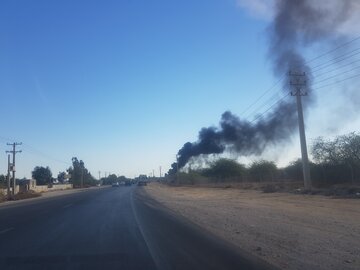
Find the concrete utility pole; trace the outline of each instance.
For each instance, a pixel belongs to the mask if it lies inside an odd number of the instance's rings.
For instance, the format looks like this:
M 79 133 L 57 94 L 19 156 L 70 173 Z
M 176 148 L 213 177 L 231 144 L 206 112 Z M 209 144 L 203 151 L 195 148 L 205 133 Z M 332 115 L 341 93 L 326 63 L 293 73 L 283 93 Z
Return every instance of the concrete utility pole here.
M 162 170 L 161 172 L 162 168 L 163 167 L 159 166 L 159 174 L 161 179 L 162 175 Z
M 99 177 L 99 181 L 101 178 L 101 171 L 98 171 Z
M 16 153 L 20 153 L 22 152 L 21 150 L 17 151 L 16 150 L 16 146 L 20 145 L 23 143 L 19 143 L 13 142 L 15 143 L 7 143 L 7 145 L 12 146 L 13 146 L 13 150 L 11 151 L 6 151 L 6 153 L 12 153 L 13 157 L 13 161 L 11 165 L 12 176 L 13 182 L 13 189 L 12 194 L 15 195 L 16 184 L 15 173 L 15 159 Z
M 296 96 L 296 99 L 298 115 L 299 129 L 302 160 L 303 169 L 304 185 L 305 190 L 311 190 L 312 186 L 310 174 L 309 163 L 307 149 L 305 131 L 303 111 L 302 104 L 302 96 L 307 96 L 306 85 L 306 76 L 305 72 L 301 73 L 289 71 L 289 76 L 294 80 L 290 80 L 290 85 L 292 89 L 291 94 L 292 96 Z
M 9 199 L 11 196 L 10 188 L 11 186 L 10 181 L 11 183 L 10 179 L 11 181 L 10 176 L 10 165 L 11 167 L 10 158 L 10 154 L 8 154 L 8 164 L 7 179 L 7 195 Z

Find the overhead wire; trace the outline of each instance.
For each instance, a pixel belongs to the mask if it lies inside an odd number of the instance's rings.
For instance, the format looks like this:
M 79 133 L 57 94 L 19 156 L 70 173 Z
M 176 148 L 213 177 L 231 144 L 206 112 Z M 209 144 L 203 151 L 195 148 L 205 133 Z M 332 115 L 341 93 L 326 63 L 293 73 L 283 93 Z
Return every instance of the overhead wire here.
M 304 63 L 307 64 L 308 64 L 317 60 L 329 54 L 334 52 L 351 44 L 359 40 L 360 40 L 360 36 L 358 36 L 354 38 L 334 48 L 320 55 L 309 60 Z
M 326 62 L 316 66 L 318 69 L 314 71 L 314 72 L 318 71 L 335 64 L 339 62 L 343 61 L 360 53 L 360 52 L 358 52 L 357 51 L 360 50 L 360 48 L 357 48 L 340 56 L 330 60 Z M 262 93 L 258 98 L 241 112 L 240 115 L 242 115 L 248 111 L 257 104 L 272 90 L 282 81 L 285 79 L 288 73 L 286 71 L 275 83 L 275 84 Z M 307 64 L 311 63 L 328 55 L 357 41 L 360 40 L 360 36 L 358 36 L 354 38 L 328 51 L 305 62 L 305 64 Z M 273 100 L 274 95 L 273 95 L 264 103 L 263 104 L 265 105 Z M 246 118 L 252 115 L 257 112 L 257 108 L 256 110 L 253 110 L 250 114 L 246 114 Z M 358 53 L 353 54 L 350 54 L 356 51 L 356 52 Z M 276 91 L 281 93 L 281 90 Z M 336 60 L 338 61 L 333 61 Z
M 316 66 L 313 72 L 317 72 L 335 64 L 343 61 L 359 54 L 360 54 L 360 48 L 356 48 L 348 52 Z M 324 53 L 305 62 L 306 65 L 328 55 L 357 41 L 360 40 L 360 36 L 357 36 L 349 41 L 338 46 Z M 261 94 L 259 98 L 256 100 L 241 113 L 243 113 L 247 111 L 256 104 L 268 93 L 277 85 L 283 80 L 287 73 L 283 74 L 279 80 L 271 87 Z M 261 114 L 251 121 L 252 123 L 258 119 L 267 112 L 291 94 L 287 94 L 280 98 Z M 345 71 L 339 74 L 334 75 L 316 83 L 316 84 L 339 76 L 348 73 L 359 67 L 357 67 L 350 70 Z M 335 71 L 359 61 L 357 60 L 327 72 L 328 73 Z M 358 75 L 355 75 L 340 81 L 339 82 L 347 80 L 353 78 L 358 77 Z M 274 96 L 273 96 L 264 103 L 261 107 L 269 103 L 269 100 L 272 101 Z M 249 116 L 253 115 L 258 110 L 254 110 L 250 114 L 246 114 Z M 321 76 L 327 73 L 324 72 Z
M 53 161 L 64 164 L 69 165 L 71 165 L 71 163 L 58 159 L 39 150 L 32 146 L 27 143 L 22 142 L 22 144 L 21 146 L 23 150 L 25 148 L 28 153 L 44 157 Z M 16 141 L 20 141 L 13 138 L 11 138 L 0 136 L 0 139 L 7 142 Z
M 316 72 L 323 69 L 333 65 L 339 63 L 352 57 L 360 54 L 360 48 L 356 48 L 358 49 L 352 51 L 352 52 L 356 51 L 356 53 L 349 54 L 349 53 L 344 54 L 335 58 L 331 59 L 328 61 L 324 63 L 318 65 L 314 67 L 310 67 L 312 71 L 312 72 Z
M 290 93 L 288 93 L 283 96 L 283 97 L 279 99 L 274 103 L 266 110 L 260 114 L 255 117 L 257 118 L 255 118 L 251 121 L 249 122 L 252 123 L 258 120 L 259 119 L 274 107 L 283 101 L 286 97 L 290 95 Z
M 279 79 L 278 79 L 276 83 L 265 91 L 265 92 L 262 93 L 259 98 L 258 98 L 244 110 L 239 114 L 242 115 L 258 103 L 263 97 L 277 86 L 285 77 L 283 76 Z
M 346 64 L 338 67 L 331 70 L 325 71 L 322 73 L 318 74 L 314 74 L 314 76 L 318 78 L 319 77 L 320 77 L 329 73 L 331 73 L 335 71 L 339 70 L 345 67 L 353 65 L 359 62 L 360 62 L 360 58 L 356 60 Z
M 331 76 L 326 78 L 319 81 L 314 82 L 313 85 L 313 86 L 323 82 L 337 77 L 353 71 L 360 68 L 360 66 L 358 66 L 353 68 L 349 70 L 347 70 L 342 72 Z
M 359 77 L 360 77 L 360 73 L 340 80 L 339 80 L 335 82 L 334 82 L 324 85 L 318 87 L 313 89 L 314 90 L 316 91 L 317 90 L 330 86 L 346 81 L 352 79 Z

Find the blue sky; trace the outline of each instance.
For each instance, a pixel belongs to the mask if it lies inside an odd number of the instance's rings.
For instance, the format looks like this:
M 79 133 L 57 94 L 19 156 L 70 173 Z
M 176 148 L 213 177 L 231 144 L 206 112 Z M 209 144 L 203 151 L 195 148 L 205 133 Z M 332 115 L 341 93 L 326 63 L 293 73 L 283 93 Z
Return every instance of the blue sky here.
M 0 159 L 0 173 L 6 172 L 6 143 L 15 140 L 23 142 L 22 153 L 18 155 L 17 163 L 18 177 L 29 177 L 35 165 L 50 166 L 54 174 L 67 169 L 73 156 L 83 160 L 95 177 L 98 171 L 125 175 L 131 177 L 141 173 L 149 174 L 154 168 L 156 175 L 160 166 L 167 171 L 179 148 L 187 141 L 195 141 L 200 127 L 217 124 L 222 113 L 227 109 L 238 115 L 277 79 L 272 77 L 271 66 L 267 59 L 267 41 L 265 31 L 269 21 L 252 16 L 234 0 L 168 1 L 163 0 L 153 1 L 84 1 L 8 0 L 0 3 L 0 86 L 2 105 L 0 109 L 0 150 L 4 153 Z M 293 156 L 298 155 L 296 146 L 293 151 Z M 320 131 L 314 131 L 314 137 Z

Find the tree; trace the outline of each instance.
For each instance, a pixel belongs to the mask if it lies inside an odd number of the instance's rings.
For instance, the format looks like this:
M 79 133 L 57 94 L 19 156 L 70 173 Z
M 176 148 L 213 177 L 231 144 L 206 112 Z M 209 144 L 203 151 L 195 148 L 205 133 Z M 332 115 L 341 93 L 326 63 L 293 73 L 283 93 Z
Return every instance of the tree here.
M 6 179 L 7 180 L 5 175 L 0 175 L 0 189 L 2 187 L 6 187 L 6 181 L 7 183 Z
M 210 177 L 224 180 L 224 179 L 228 178 L 239 177 L 243 176 L 246 170 L 244 165 L 240 164 L 236 161 L 231 159 L 223 158 L 221 158 L 216 161 L 212 163 L 211 162 L 210 168 L 206 169 L 203 171 L 203 175 Z
M 32 178 L 36 180 L 37 185 L 44 185 L 51 184 L 52 182 L 52 173 L 49 167 L 46 167 L 36 166 L 32 172 Z
M 66 180 L 67 175 L 66 172 L 59 172 L 58 177 L 57 175 L 57 179 L 60 183 L 64 183 Z
M 258 181 L 263 181 L 270 180 L 272 181 L 277 174 L 278 173 L 278 169 L 275 163 L 271 161 L 261 160 L 253 162 L 249 168 L 249 174 L 252 178 L 253 180 Z
M 96 185 L 96 180 L 86 168 L 84 163 L 81 159 L 80 162 L 76 157 L 72 157 L 72 167 L 71 167 L 66 171 L 71 175 L 70 178 L 70 183 L 72 183 L 75 187 L 79 187 L 83 184 L 84 187 L 89 186 Z
M 342 164 L 346 163 L 350 164 L 355 165 L 360 163 L 360 135 L 354 132 L 344 135 L 338 136 L 333 140 L 325 140 L 321 137 L 318 137 L 314 142 L 312 146 L 311 151 L 313 157 L 315 161 L 319 163 Z
M 323 178 L 323 182 L 328 184 L 332 183 L 332 184 L 345 182 L 351 180 L 352 183 L 355 183 L 355 180 L 360 178 L 360 134 L 353 132 L 348 134 L 335 137 L 333 140 L 326 140 L 320 137 L 315 140 L 312 146 L 311 151 L 312 155 L 318 166 L 321 167 Z

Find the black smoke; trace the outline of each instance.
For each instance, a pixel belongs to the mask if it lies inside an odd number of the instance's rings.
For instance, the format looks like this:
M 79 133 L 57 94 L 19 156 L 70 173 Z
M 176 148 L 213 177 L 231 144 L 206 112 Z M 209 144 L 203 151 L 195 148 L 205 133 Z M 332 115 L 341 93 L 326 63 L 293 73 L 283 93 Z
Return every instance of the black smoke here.
M 305 112 L 313 99 L 311 92 L 312 73 L 301 53 L 302 48 L 321 42 L 329 42 L 334 35 L 334 30 L 345 22 L 350 12 L 354 0 L 342 0 L 334 6 L 327 5 L 326 8 L 318 3 L 323 1 L 301 0 L 278 0 L 275 5 L 276 11 L 275 17 L 268 29 L 269 45 L 269 58 L 272 64 L 274 75 L 279 78 L 285 77 L 283 86 L 284 91 L 290 92 L 289 80 L 285 76 L 290 72 L 295 73 L 305 73 L 307 78 L 307 85 L 301 89 L 309 95 L 302 100 Z M 198 140 L 192 143 L 188 142 L 179 150 L 177 163 L 172 164 L 172 171 L 185 166 L 192 157 L 211 154 L 220 154 L 227 150 L 232 150 L 242 156 L 253 155 L 260 155 L 266 147 L 287 141 L 297 128 L 297 114 L 295 98 L 288 97 L 279 103 L 266 115 L 253 123 L 238 117 L 228 111 L 223 113 L 218 127 L 202 128 L 199 133 Z

